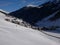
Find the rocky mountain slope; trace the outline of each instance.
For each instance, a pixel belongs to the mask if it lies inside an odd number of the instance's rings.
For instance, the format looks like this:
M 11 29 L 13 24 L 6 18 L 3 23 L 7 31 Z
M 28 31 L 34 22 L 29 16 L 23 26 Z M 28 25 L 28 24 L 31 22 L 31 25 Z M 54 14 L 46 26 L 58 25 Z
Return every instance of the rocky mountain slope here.
M 9 15 L 11 15 L 23 20 L 24 21 L 32 25 L 36 25 L 34 24 L 39 21 L 40 19 L 40 21 L 45 18 L 51 15 L 58 10 L 59 10 L 60 7 L 59 4 L 55 4 L 51 2 L 47 2 L 43 4 L 38 6 L 26 6 L 16 11 L 10 13 Z

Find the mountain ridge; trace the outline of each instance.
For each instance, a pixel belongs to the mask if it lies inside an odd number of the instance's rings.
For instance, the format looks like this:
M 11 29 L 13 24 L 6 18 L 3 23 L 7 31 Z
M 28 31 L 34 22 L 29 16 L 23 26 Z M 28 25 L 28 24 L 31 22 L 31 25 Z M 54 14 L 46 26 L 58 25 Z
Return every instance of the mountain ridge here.
M 37 21 L 41 20 L 46 17 L 50 15 L 56 11 L 59 10 L 60 7 L 58 7 L 58 4 L 50 3 L 52 2 L 46 2 L 48 3 L 44 3 L 43 5 L 35 7 L 31 7 L 30 5 L 30 7 L 26 7 L 26 6 L 16 11 L 9 13 L 9 15 L 11 15 L 24 20 L 26 22 L 32 24 L 30 25 L 34 25 Z M 42 8 L 37 8 L 37 7 L 41 7 Z

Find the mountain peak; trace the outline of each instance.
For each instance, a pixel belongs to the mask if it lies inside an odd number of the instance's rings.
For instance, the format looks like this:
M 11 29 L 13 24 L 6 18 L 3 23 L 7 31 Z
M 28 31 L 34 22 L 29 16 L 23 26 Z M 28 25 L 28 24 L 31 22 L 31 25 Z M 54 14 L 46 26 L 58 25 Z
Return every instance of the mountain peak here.
M 34 5 L 31 4 L 27 5 L 27 7 L 37 7 L 37 5 Z
M 0 10 L 0 11 L 6 13 L 10 13 L 1 9 Z

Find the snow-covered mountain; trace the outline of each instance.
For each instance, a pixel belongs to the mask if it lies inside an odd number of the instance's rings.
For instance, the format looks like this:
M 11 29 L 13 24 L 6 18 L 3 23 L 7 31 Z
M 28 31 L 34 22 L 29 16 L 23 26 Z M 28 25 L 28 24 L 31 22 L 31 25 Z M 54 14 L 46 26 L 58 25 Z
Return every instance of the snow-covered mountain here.
M 41 5 L 37 6 L 33 5 L 26 6 L 16 11 L 9 14 L 7 12 L 0 9 L 0 45 L 60 45 L 60 4 L 55 4 L 50 2 L 46 2 L 48 3 L 45 3 Z M 36 26 L 40 28 L 43 27 L 44 27 L 44 29 L 42 28 L 43 30 L 40 29 L 39 31 L 34 29 L 28 28 L 21 26 L 22 25 L 25 24 L 25 27 L 27 23 L 29 25 L 30 24 Z M 45 30 L 47 31 L 42 31 Z M 18 24 L 20 25 L 17 25 Z
M 44 35 L 43 33 L 36 30 L 34 30 L 30 28 L 28 28 L 21 26 L 18 25 L 4 20 L 6 16 L 5 15 L 5 11 L 4 13 L 0 12 L 0 45 L 60 45 L 60 43 L 59 39 L 52 38 L 51 40 L 51 37 Z M 48 37 L 49 37 L 49 38 L 48 39 Z
M 41 5 L 37 6 L 32 5 L 28 6 L 26 6 L 16 11 L 10 13 L 9 15 L 14 16 L 20 19 L 21 19 L 26 22 L 32 25 L 35 25 L 38 21 L 42 21 L 44 19 L 48 17 L 54 13 L 59 10 L 60 6 L 60 4 L 53 4 L 55 3 L 48 1 L 50 2 L 47 2 Z
M 59 26 L 60 28 L 60 10 L 57 11 L 51 15 L 43 19 L 41 20 L 43 21 L 38 21 L 36 24 L 39 26 L 43 26 L 41 27 L 48 26 L 46 27 L 55 26 Z
M 8 14 L 10 12 L 5 11 L 1 9 L 0 8 L 0 12 L 3 12 Z
M 37 5 L 34 5 L 31 4 L 27 5 L 27 7 L 37 7 Z
M 60 1 L 59 3 L 55 3 L 48 1 L 50 2 L 47 2 L 43 4 L 38 6 L 30 5 L 31 6 L 26 6 L 16 11 L 10 13 L 9 15 L 16 17 L 23 20 L 25 22 L 27 22 L 25 24 L 29 23 L 27 24 L 33 25 L 31 27 L 34 29 L 36 29 L 37 26 L 37 28 L 40 32 L 40 30 L 45 30 L 46 31 L 45 35 L 48 31 L 48 34 L 46 34 L 53 37 L 60 38 Z M 35 25 L 36 27 L 34 27 Z M 53 35 L 54 36 L 52 36 L 52 35 Z
M 3 21 L 6 17 L 7 15 L 7 12 L 2 10 L 1 8 L 0 10 L 0 19 L 2 20 L 3 18 Z

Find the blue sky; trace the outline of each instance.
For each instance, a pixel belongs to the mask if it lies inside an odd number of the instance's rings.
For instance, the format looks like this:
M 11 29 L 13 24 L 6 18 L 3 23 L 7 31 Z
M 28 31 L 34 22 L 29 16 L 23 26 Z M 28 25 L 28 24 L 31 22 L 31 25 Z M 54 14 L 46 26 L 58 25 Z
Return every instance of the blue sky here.
M 6 11 L 11 12 L 21 8 L 29 4 L 39 5 L 43 3 L 49 1 L 47 0 L 0 0 L 0 9 L 2 9 Z

